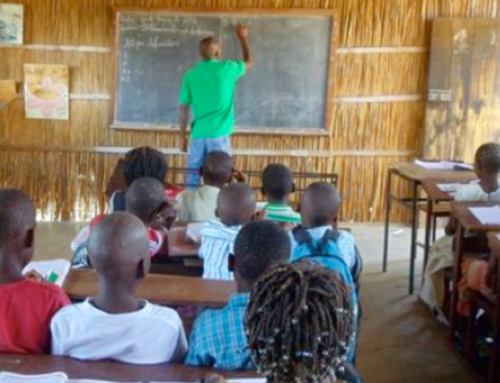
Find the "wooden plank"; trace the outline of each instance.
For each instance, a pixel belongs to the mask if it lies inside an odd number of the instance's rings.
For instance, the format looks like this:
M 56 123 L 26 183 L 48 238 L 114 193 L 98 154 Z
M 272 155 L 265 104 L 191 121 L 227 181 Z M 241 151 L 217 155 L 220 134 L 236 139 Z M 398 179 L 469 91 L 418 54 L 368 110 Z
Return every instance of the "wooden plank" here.
M 64 357 L 40 356 L 29 356 L 0 354 L 0 370 L 16 373 L 29 375 L 44 374 L 56 372 L 63 372 L 71 379 L 90 379 L 121 382 L 131 381 L 140 382 L 194 382 L 201 381 L 209 373 L 216 373 L 226 377 L 236 378 L 249 377 L 257 377 L 255 372 L 226 372 L 203 368 L 195 368 L 186 366 L 182 364 L 137 365 L 108 361 L 86 362 Z
M 206 280 L 199 278 L 150 274 L 141 282 L 137 289 L 136 296 L 141 299 L 145 299 L 158 304 L 162 304 L 174 306 L 183 305 L 192 305 L 202 307 L 221 307 L 227 304 L 230 295 L 236 292 L 236 286 L 234 282 Z M 96 295 L 98 290 L 96 272 L 89 270 L 71 270 L 63 287 L 70 298 L 74 300 L 78 300 L 85 299 L 90 296 Z

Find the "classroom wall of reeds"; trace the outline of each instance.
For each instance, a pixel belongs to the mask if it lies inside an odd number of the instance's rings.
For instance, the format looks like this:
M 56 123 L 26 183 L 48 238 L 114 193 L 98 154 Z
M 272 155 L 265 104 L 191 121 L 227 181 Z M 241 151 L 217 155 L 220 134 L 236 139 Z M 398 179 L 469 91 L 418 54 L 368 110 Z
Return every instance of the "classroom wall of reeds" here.
M 338 50 L 335 56 L 335 100 L 331 104 L 332 121 L 329 127 L 330 137 L 312 137 L 236 135 L 232 143 L 236 150 L 246 149 L 246 155 L 237 156 L 238 168 L 255 170 L 263 168 L 267 163 L 279 161 L 289 165 L 296 171 L 335 172 L 339 174 L 339 183 L 344 199 L 341 220 L 370 222 L 383 220 L 387 169 L 390 164 L 408 161 L 421 153 L 424 132 L 425 104 L 429 39 L 432 19 L 438 17 L 499 17 L 500 1 L 495 0 L 178 0 L 17 0 L 8 2 L 25 4 L 25 44 L 40 47 L 0 47 L 0 79 L 14 79 L 21 84 L 23 80 L 23 63 L 68 64 L 71 72 L 71 93 L 82 95 L 109 95 L 113 92 L 112 77 L 113 54 L 50 50 L 43 46 L 98 47 L 112 48 L 114 36 L 112 7 L 174 8 L 191 7 L 210 8 L 337 9 L 339 14 Z M 109 129 L 109 119 L 112 103 L 108 100 L 71 100 L 69 121 L 30 120 L 24 119 L 24 101 L 19 99 L 8 106 L 2 113 L 0 125 L 0 185 L 21 187 L 32 195 L 45 219 L 84 219 L 105 208 L 104 188 L 117 159 L 127 148 L 142 145 L 170 148 L 177 147 L 177 134 L 168 132 L 122 131 Z M 406 50 L 369 51 L 350 48 L 410 47 Z M 169 161 L 172 166 L 185 164 L 185 156 L 171 154 Z M 404 210 L 395 209 L 392 219 L 400 221 L 407 219 Z M 294 156 L 292 150 L 308 150 L 307 155 Z M 266 155 L 252 155 L 252 150 L 265 151 Z M 403 191 L 404 185 L 395 186 Z

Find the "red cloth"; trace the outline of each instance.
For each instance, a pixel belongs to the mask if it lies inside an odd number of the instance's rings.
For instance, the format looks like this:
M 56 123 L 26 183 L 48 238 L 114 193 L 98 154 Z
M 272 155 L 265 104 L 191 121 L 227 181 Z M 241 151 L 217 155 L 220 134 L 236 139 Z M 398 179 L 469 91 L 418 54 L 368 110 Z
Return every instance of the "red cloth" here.
M 49 354 L 51 349 L 50 324 L 52 318 L 58 310 L 71 303 L 69 299 L 63 290 L 57 286 L 41 282 L 25 280 L 19 282 L 0 285 L 0 353 L 23 354 Z

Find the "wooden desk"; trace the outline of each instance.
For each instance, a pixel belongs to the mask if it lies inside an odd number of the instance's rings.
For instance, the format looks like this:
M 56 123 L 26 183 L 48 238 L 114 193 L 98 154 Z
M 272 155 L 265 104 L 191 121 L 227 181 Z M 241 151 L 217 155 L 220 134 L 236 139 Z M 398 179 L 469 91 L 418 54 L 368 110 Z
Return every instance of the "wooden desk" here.
M 469 210 L 470 207 L 483 207 L 500 206 L 500 202 L 451 202 L 452 214 L 456 221 L 456 226 L 454 250 L 453 289 L 451 302 L 450 319 L 450 328 L 452 341 L 457 328 L 458 322 L 456 313 L 456 309 L 458 300 L 458 291 L 457 286 L 462 276 L 462 271 L 461 267 L 462 257 L 465 251 L 464 244 L 464 239 L 465 233 L 482 233 L 486 235 L 487 233 L 500 231 L 500 225 L 482 225 Z
M 206 280 L 199 278 L 164 275 L 156 275 L 150 274 L 142 281 L 137 290 L 137 298 L 146 299 L 155 303 L 173 306 L 184 305 L 191 305 L 203 307 L 221 307 L 227 304 L 230 295 L 236 291 L 236 286 L 234 282 Z M 90 270 L 72 270 L 69 274 L 64 286 L 65 290 L 72 300 L 82 300 L 97 293 L 97 277 L 95 272 Z
M 425 237 L 424 248 L 424 271 L 427 264 L 430 246 L 431 232 L 436 232 L 436 218 L 449 216 L 451 213 L 451 206 L 447 204 L 443 206 L 443 202 L 452 202 L 454 199 L 450 193 L 442 191 L 438 186 L 439 184 L 446 183 L 459 183 L 466 184 L 478 177 L 472 175 L 470 179 L 462 179 L 464 177 L 443 179 L 424 179 L 422 182 L 422 187 L 427 196 L 426 217 Z M 436 211 L 436 207 L 439 203 L 442 208 Z
M 168 243 L 169 257 L 176 258 L 181 258 L 185 257 L 198 258 L 198 254 L 200 246 L 201 245 L 189 239 L 186 235 L 187 230 L 187 226 L 177 226 L 168 231 Z
M 419 199 L 418 194 L 419 187 L 425 179 L 470 179 L 475 176 L 473 172 L 460 170 L 454 171 L 449 171 L 429 170 L 417 165 L 413 163 L 403 163 L 390 166 L 388 172 L 386 202 L 385 232 L 384 237 L 383 262 L 383 272 L 387 272 L 388 260 L 390 214 L 393 200 L 397 202 L 410 205 L 411 213 L 411 224 L 412 230 L 411 239 L 410 262 L 410 270 L 409 293 L 413 295 L 414 287 L 415 264 L 417 251 L 418 208 L 418 202 L 427 201 L 424 199 Z M 392 194 L 392 181 L 393 177 L 398 177 L 411 184 L 411 196 L 403 199 Z
M 255 372 L 220 372 L 209 369 L 188 367 L 180 364 L 167 364 L 151 366 L 134 365 L 108 361 L 102 362 L 83 362 L 68 358 L 62 357 L 40 356 L 21 356 L 0 354 L 0 370 L 23 374 L 42 374 L 56 372 L 65 372 L 70 379 L 94 379 L 118 382 L 194 382 L 199 381 L 208 373 L 217 373 L 230 378 L 240 378 L 245 377 L 252 378 L 259 377 Z

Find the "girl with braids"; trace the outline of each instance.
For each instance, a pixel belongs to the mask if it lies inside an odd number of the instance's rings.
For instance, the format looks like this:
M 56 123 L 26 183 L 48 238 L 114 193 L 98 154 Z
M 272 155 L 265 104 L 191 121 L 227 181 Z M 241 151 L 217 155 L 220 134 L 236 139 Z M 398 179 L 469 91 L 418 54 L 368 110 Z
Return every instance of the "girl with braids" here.
M 175 185 L 166 184 L 165 180 L 168 170 L 168 166 L 164 155 L 159 151 L 150 147 L 139 147 L 133 149 L 127 153 L 124 159 L 119 160 L 116 166 L 113 174 L 107 186 L 106 193 L 111 202 L 112 211 L 125 211 L 125 190 L 135 181 L 141 178 L 152 178 L 157 180 L 166 185 L 166 195 L 168 199 L 174 200 L 180 191 Z
M 358 383 L 362 381 L 352 365 L 346 362 L 356 331 L 354 323 L 355 311 L 352 303 L 350 290 L 336 273 L 308 262 L 304 261 L 294 264 L 279 264 L 258 280 L 252 291 L 248 308 L 246 321 L 251 357 L 259 372 L 265 376 L 267 383 L 322 383 L 340 381 L 351 383 Z M 212 382 L 221 381 L 220 377 L 208 376 L 206 380 Z
M 432 308 L 439 319 L 445 320 L 442 312 L 444 301 L 445 284 L 444 280 L 445 270 L 453 266 L 453 236 L 455 232 L 454 220 L 450 220 L 445 230 L 446 236 L 435 242 L 431 249 L 428 262 L 426 267 L 424 284 L 420 296 L 424 302 Z M 476 152 L 474 169 L 479 179 L 479 183 L 472 183 L 462 186 L 454 195 L 455 201 L 500 201 L 500 185 L 498 180 L 500 171 L 500 145 L 496 143 L 488 143 L 481 146 Z M 469 288 L 488 294 L 489 290 L 486 284 L 486 278 L 489 262 L 467 259 L 462 266 L 464 277 L 458 287 L 461 292 L 459 306 L 459 311 L 466 315 L 468 311 L 467 297 Z

